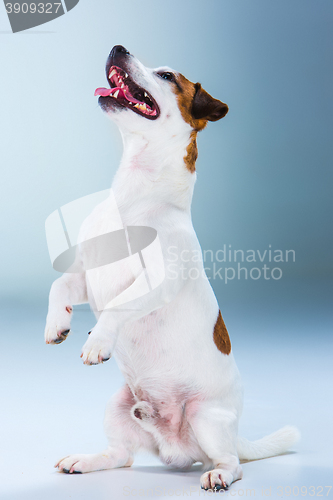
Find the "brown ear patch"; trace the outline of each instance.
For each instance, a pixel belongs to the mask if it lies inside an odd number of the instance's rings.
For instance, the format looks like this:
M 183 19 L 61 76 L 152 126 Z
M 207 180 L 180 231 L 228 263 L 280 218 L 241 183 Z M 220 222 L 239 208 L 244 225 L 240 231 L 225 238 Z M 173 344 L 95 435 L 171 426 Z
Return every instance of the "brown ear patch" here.
M 224 103 L 216 99 L 215 99 L 202 88 L 200 83 L 195 84 L 187 79 L 182 74 L 178 74 L 177 79 L 177 84 L 174 88 L 174 92 L 177 94 L 178 106 L 185 122 L 189 124 L 195 131 L 201 131 L 207 125 L 207 121 L 217 121 L 226 115 L 228 111 L 228 106 Z
M 195 164 L 198 154 L 196 139 L 196 133 L 206 127 L 208 121 L 216 121 L 223 117 L 228 111 L 228 106 L 222 102 L 212 97 L 202 88 L 200 83 L 195 84 L 185 78 L 182 74 L 178 74 L 176 83 L 173 87 L 178 102 L 178 106 L 184 121 L 192 127 L 193 131 L 191 132 L 189 144 L 186 149 L 186 153 L 184 160 L 186 167 L 192 174 L 195 170 Z
M 231 344 L 227 329 L 224 322 L 220 310 L 218 316 L 214 329 L 213 338 L 214 342 L 218 350 L 222 353 L 228 355 L 231 351 Z
M 207 120 L 203 119 L 195 119 L 192 114 L 192 106 L 194 97 L 196 93 L 196 88 L 195 84 L 186 79 L 182 74 L 178 74 L 177 79 L 178 84 L 175 88 L 174 91 L 176 94 L 178 102 L 178 106 L 185 122 L 189 124 L 194 130 L 199 131 L 203 129 L 207 124 Z
M 202 88 L 200 83 L 196 83 L 195 86 L 196 92 L 193 99 L 191 112 L 193 117 L 196 119 L 204 119 L 210 121 L 216 121 L 222 118 L 227 114 L 228 110 L 228 106 L 221 101 L 215 99 Z

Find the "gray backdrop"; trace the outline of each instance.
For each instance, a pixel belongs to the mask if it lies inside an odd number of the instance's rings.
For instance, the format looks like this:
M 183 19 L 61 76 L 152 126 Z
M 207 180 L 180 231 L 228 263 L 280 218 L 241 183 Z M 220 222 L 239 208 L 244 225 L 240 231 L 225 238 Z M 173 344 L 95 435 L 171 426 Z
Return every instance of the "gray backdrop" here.
M 109 187 L 121 155 L 120 137 L 116 128 L 102 113 L 93 94 L 96 87 L 105 85 L 104 65 L 109 51 L 114 44 L 122 44 L 150 67 L 166 64 L 180 71 L 193 81 L 200 81 L 206 90 L 229 105 L 230 111 L 225 119 L 209 126 L 199 137 L 198 179 L 193 204 L 194 224 L 204 249 L 218 250 L 225 245 L 244 250 L 295 249 L 297 262 L 279 264 L 284 274 L 280 281 L 234 279 L 226 285 L 238 294 L 245 289 L 254 293 L 286 286 L 291 279 L 304 291 L 303 279 L 325 279 L 330 277 L 332 231 L 330 222 L 332 130 L 332 39 L 331 34 L 332 2 L 324 0 L 318 2 L 303 0 L 269 2 L 265 0 L 239 1 L 167 1 L 117 2 L 116 9 L 111 1 L 89 2 L 82 0 L 71 12 L 37 29 L 12 35 L 4 11 L 1 20 L 1 162 L 2 168 L 1 197 L 1 273 L 0 296 L 15 300 L 45 301 L 51 281 L 58 275 L 50 266 L 44 231 L 45 218 L 56 208 L 77 198 Z M 212 281 L 217 293 L 226 291 L 225 282 L 218 276 Z
M 331 484 L 332 470 L 331 400 L 327 396 L 331 388 L 332 298 L 332 227 L 331 223 L 332 187 L 332 0 L 159 0 L 95 1 L 81 0 L 73 10 L 48 24 L 12 35 L 4 7 L 0 5 L 1 234 L 0 263 L 1 343 L 2 355 L 3 405 L 0 424 L 3 455 L 1 486 L 7 490 L 7 500 L 77 498 L 121 498 L 123 485 L 199 486 L 199 470 L 186 474 L 159 469 L 137 468 L 70 477 L 52 472 L 52 466 L 59 457 L 72 453 L 94 453 L 103 450 L 102 414 L 106 400 L 124 382 L 113 360 L 100 366 L 86 368 L 79 357 L 88 330 L 94 326 L 94 319 L 84 306 L 76 309 L 72 326 L 73 334 L 60 346 L 44 346 L 43 335 L 49 288 L 58 273 L 52 269 L 46 243 L 44 226 L 46 218 L 57 208 L 80 197 L 109 188 L 121 155 L 120 134 L 98 107 L 94 88 L 106 85 L 104 66 L 110 49 L 117 43 L 125 46 L 148 66 L 170 65 L 193 81 L 200 81 L 208 92 L 230 105 L 229 115 L 219 122 L 210 124 L 199 136 L 198 180 L 193 201 L 193 219 L 202 247 L 213 252 L 215 262 L 205 261 L 228 328 L 245 387 L 245 404 L 240 433 L 254 440 L 288 423 L 296 424 L 304 435 L 296 453 L 244 465 L 244 479 L 232 489 L 254 487 L 260 497 L 261 487 Z M 229 250 L 270 250 L 295 250 L 295 262 L 247 262 L 245 268 L 280 267 L 282 279 L 236 279 L 224 282 L 225 267 L 236 268 L 236 262 L 217 262 L 216 252 L 225 248 Z

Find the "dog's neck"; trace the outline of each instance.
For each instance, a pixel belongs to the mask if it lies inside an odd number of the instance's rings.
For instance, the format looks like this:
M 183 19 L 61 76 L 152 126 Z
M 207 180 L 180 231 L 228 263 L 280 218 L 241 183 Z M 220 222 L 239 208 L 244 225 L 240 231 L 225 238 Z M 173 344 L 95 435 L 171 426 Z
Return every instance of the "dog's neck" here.
M 112 187 L 116 197 L 119 209 L 124 210 L 134 205 L 137 211 L 144 210 L 152 210 L 163 207 L 163 205 L 172 205 L 190 214 L 190 210 L 196 176 L 194 169 L 190 171 L 185 163 L 186 151 L 191 139 L 189 132 L 172 136 L 168 140 L 164 137 L 148 137 L 142 132 L 126 134 L 122 133 L 124 150 L 120 165 L 113 182 Z

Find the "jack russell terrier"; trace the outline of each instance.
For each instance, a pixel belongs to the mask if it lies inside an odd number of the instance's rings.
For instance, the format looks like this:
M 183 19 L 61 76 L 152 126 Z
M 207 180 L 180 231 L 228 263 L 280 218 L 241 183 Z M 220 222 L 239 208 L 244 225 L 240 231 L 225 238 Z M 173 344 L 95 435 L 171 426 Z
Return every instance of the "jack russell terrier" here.
M 212 97 L 197 83 L 192 83 L 181 74 L 167 67 L 147 69 L 121 45 L 112 48 L 106 67 L 109 88 L 97 88 L 100 106 L 120 128 L 124 146 L 122 160 L 112 185 L 112 189 L 121 219 L 121 227 L 105 201 L 97 206 L 81 226 L 81 241 L 128 226 L 147 226 L 156 230 L 161 246 L 164 268 L 173 265 L 172 278 L 167 272 L 159 285 L 131 301 L 101 311 L 96 305 L 87 271 L 65 274 L 54 282 L 51 289 L 45 336 L 46 344 L 56 344 L 65 340 L 69 332 L 73 305 L 89 302 L 96 315 L 97 322 L 83 348 L 81 356 L 86 366 L 100 363 L 114 356 L 127 382 L 106 407 L 105 428 L 109 447 L 99 454 L 74 454 L 62 459 L 54 466 L 65 473 L 83 473 L 99 470 L 131 466 L 135 453 L 141 448 L 157 454 L 164 464 L 188 470 L 194 462 L 201 462 L 206 472 L 200 477 L 203 489 L 227 489 L 232 482 L 243 478 L 239 459 L 253 460 L 273 456 L 287 451 L 300 436 L 296 428 L 288 426 L 253 443 L 238 436 L 238 423 L 242 408 L 242 385 L 232 352 L 230 339 L 214 293 L 204 271 L 202 258 L 188 264 L 197 268 L 196 279 L 192 279 L 180 268 L 186 264 L 180 257 L 184 250 L 194 252 L 201 256 L 201 248 L 192 225 L 190 208 L 196 176 L 195 165 L 197 156 L 196 135 L 211 121 L 217 121 L 227 114 L 229 106 Z M 140 280 L 145 268 L 129 264 L 125 258 L 116 265 L 101 266 L 93 271 L 100 293 L 106 304 Z M 87 250 L 78 251 L 78 258 L 82 264 L 88 259 Z M 160 263 L 156 262 L 154 274 L 160 273 Z M 175 247 L 179 257 L 175 265 Z

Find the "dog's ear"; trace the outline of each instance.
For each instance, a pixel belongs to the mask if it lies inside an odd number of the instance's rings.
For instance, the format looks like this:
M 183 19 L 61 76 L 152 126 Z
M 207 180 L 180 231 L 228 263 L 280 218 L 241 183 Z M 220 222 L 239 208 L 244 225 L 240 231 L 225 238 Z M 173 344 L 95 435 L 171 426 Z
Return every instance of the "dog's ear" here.
M 196 83 L 195 86 L 196 91 L 193 99 L 191 112 L 193 117 L 196 119 L 203 119 L 211 121 L 216 121 L 222 118 L 227 114 L 228 110 L 228 106 L 224 103 L 216 99 L 215 99 L 202 88 L 200 83 Z

